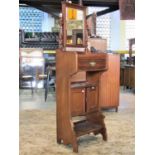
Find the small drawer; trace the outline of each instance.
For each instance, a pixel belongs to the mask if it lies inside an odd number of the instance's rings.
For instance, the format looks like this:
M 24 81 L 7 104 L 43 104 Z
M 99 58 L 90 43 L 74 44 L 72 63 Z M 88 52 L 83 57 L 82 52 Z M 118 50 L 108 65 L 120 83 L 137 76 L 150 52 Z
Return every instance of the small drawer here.
M 98 70 L 105 70 L 107 66 L 106 64 L 107 64 L 106 60 L 107 62 L 106 58 L 81 58 L 83 57 L 79 58 L 78 62 L 78 66 L 79 70 L 93 71 Z

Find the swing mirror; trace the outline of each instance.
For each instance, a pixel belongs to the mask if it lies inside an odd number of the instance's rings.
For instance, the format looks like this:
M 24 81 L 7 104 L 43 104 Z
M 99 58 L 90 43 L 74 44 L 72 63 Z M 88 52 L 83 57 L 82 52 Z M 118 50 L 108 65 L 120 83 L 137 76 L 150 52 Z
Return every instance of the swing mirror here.
M 86 38 L 85 33 L 86 28 L 85 23 L 85 7 L 78 5 L 70 3 L 65 3 L 67 2 L 63 3 L 63 11 L 62 15 L 65 17 L 63 17 L 63 21 L 64 27 L 63 25 L 64 41 L 64 47 L 85 47 L 86 42 L 85 39 Z

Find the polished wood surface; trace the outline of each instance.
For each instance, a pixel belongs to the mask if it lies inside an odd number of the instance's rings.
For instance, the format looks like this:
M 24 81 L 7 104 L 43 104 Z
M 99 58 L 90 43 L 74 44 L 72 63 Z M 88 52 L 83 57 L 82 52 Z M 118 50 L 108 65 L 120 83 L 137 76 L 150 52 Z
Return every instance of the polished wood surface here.
M 107 136 L 106 127 L 104 121 L 104 116 L 100 111 L 99 102 L 99 98 L 100 78 L 102 73 L 108 68 L 107 63 L 107 54 L 103 53 L 98 54 L 92 53 L 88 50 L 87 46 L 86 23 L 86 8 L 82 6 L 77 5 L 64 2 L 62 2 L 62 36 L 60 36 L 62 39 L 62 44 L 61 48 L 57 50 L 56 55 L 56 93 L 57 115 L 57 143 L 71 144 L 74 152 L 78 152 L 78 147 L 77 138 L 80 136 L 91 133 L 98 134 L 102 135 L 103 140 L 107 140 Z M 83 39 L 83 43 L 79 45 L 79 43 L 70 45 L 70 39 L 71 38 L 67 39 L 68 36 L 66 30 L 67 26 L 66 21 L 66 7 L 73 9 L 80 10 L 84 17 L 83 34 L 82 33 Z M 85 119 L 78 119 L 76 122 L 72 120 L 76 116 L 80 116 L 82 115 Z M 84 50 L 81 53 L 81 47 Z M 74 31 L 76 28 L 71 30 Z
M 95 134 L 102 134 L 103 139 L 107 141 L 107 135 L 106 128 L 104 122 L 104 117 L 100 111 L 99 102 L 99 95 L 100 77 L 103 72 L 107 69 L 107 54 L 104 53 L 100 54 L 92 54 L 90 53 L 80 54 L 76 52 L 68 52 L 57 50 L 56 59 L 56 71 L 57 69 L 56 76 L 56 92 L 57 114 L 57 142 L 65 144 L 72 144 L 74 152 L 78 152 L 77 137 L 93 132 Z M 86 81 L 82 80 L 83 81 L 78 81 L 73 78 L 77 73 L 85 70 Z M 80 115 L 85 116 L 85 120 L 80 120 L 77 122 L 72 121 L 73 116 L 78 116 Z M 103 62 L 99 69 L 97 64 L 91 65 L 92 60 L 93 56 L 95 58 L 95 62 L 101 62 L 98 60 L 104 60 L 104 65 Z M 85 60 L 85 57 L 87 61 L 84 61 L 88 64 L 84 67 L 80 66 L 81 60 Z
M 103 70 L 103 68 L 107 69 L 106 62 L 106 55 L 104 52 L 103 55 L 105 55 L 105 57 L 99 57 L 102 55 L 96 54 L 97 55 L 93 54 L 79 55 L 78 60 L 79 61 L 78 66 L 80 70 L 94 71 L 99 70 Z
M 85 88 L 78 88 L 74 89 L 71 89 L 71 104 L 72 102 L 71 107 L 71 115 L 74 116 L 82 115 L 84 114 L 86 109 L 85 108 Z
M 107 50 L 107 40 L 106 39 L 96 38 L 89 38 L 88 41 L 88 45 L 91 47 L 92 46 L 96 49 L 101 51 L 104 52 Z
M 108 54 L 108 70 L 102 74 L 101 79 L 101 85 L 100 90 L 101 88 L 100 95 L 100 104 L 101 108 L 116 108 L 116 112 L 119 105 L 119 98 L 120 80 L 120 56 L 116 54 Z
M 71 77 L 71 82 L 75 82 L 86 81 L 86 72 L 84 71 L 80 71 L 78 72 Z

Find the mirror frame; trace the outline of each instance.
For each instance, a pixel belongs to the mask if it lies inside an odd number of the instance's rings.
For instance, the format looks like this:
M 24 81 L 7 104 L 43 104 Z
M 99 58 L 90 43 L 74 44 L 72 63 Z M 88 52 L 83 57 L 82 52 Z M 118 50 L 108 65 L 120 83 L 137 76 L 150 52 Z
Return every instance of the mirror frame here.
M 62 42 L 63 46 L 66 50 L 66 47 L 74 47 L 78 48 L 77 47 L 81 48 L 85 48 L 87 47 L 87 43 L 86 28 L 86 8 L 87 7 L 76 4 L 74 4 L 66 2 L 63 1 L 62 4 L 62 36 L 63 34 L 62 39 L 63 37 Z M 66 8 L 69 8 L 67 7 L 83 11 L 84 19 L 83 35 L 83 43 L 80 45 L 71 45 L 67 44 L 67 33 L 66 24 L 67 26 L 66 21 Z

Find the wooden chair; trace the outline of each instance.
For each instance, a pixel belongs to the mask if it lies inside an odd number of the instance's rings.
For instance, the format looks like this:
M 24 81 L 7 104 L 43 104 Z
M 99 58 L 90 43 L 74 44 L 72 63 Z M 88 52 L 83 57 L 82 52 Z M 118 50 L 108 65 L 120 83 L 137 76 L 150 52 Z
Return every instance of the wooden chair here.
M 52 78 L 50 74 L 50 72 L 48 72 L 47 75 L 47 77 L 45 85 L 45 102 L 47 99 L 48 93 L 50 88 L 53 88 L 55 92 L 55 80 L 54 78 L 52 83 L 50 82 Z
M 38 74 L 37 72 L 36 80 L 37 78 L 36 83 L 36 91 L 37 89 L 37 88 L 39 81 L 44 81 L 44 85 L 45 93 L 44 95 L 45 101 L 46 102 L 50 87 L 51 88 L 53 88 L 55 91 L 55 79 L 52 85 L 51 87 L 50 79 L 51 80 L 52 79 L 51 70 L 49 69 L 48 68 L 45 74 Z

